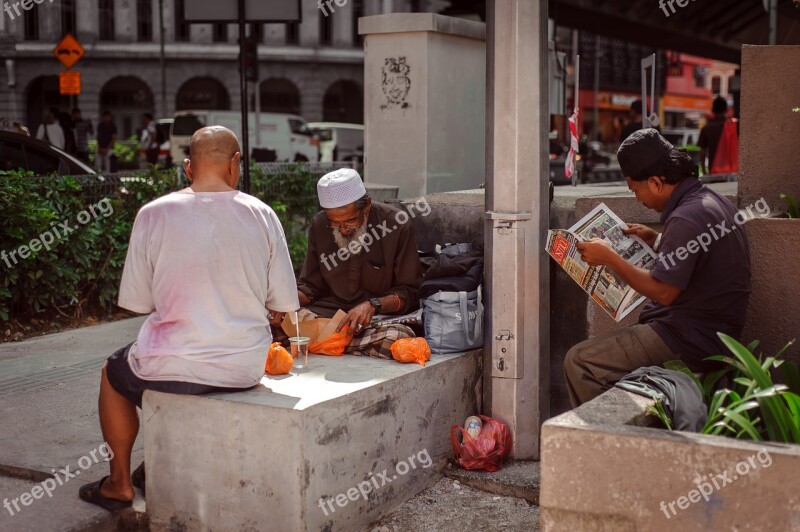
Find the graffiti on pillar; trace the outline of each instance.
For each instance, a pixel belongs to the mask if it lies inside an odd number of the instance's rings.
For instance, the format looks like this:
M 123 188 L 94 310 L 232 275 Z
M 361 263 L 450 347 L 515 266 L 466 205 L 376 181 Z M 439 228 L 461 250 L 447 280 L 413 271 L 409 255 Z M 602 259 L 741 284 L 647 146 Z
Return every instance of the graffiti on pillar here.
M 408 109 L 411 105 L 406 101 L 408 96 L 411 85 L 411 81 L 409 76 L 410 68 L 406 61 L 406 57 L 399 57 L 395 58 L 386 58 L 382 71 L 382 88 L 383 92 L 386 97 L 386 102 L 381 107 L 382 111 L 393 108 Z

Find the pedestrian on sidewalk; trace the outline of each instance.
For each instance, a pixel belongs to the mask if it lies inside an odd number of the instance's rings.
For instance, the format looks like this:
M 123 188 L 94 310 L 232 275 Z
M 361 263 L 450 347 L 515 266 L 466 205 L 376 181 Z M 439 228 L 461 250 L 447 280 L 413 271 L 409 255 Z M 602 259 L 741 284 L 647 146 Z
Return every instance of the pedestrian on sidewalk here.
M 143 392 L 148 389 L 169 393 L 194 395 L 223 391 L 239 391 L 256 386 L 264 375 L 265 356 L 272 341 L 267 313 L 297 311 L 299 304 L 294 273 L 283 229 L 274 211 L 258 199 L 238 190 L 241 154 L 237 137 L 228 129 L 217 125 L 198 130 L 190 141 L 190 157 L 184 164 L 191 187 L 161 197 L 141 208 L 134 223 L 120 287 L 119 306 L 141 314 L 149 314 L 135 341 L 112 354 L 102 368 L 99 402 L 100 425 L 111 452 L 110 475 L 80 488 L 81 499 L 110 510 L 130 507 L 134 492 L 130 466 L 131 450 L 140 426 L 136 408 L 141 408 Z M 136 485 L 144 489 L 144 464 L 135 471 Z
M 39 127 L 36 134 L 37 139 L 43 140 L 56 147 L 62 149 L 65 147 L 65 140 L 64 133 L 61 127 L 52 111 L 45 112 L 43 123 Z
M 738 156 L 739 147 L 738 140 L 738 121 L 727 117 L 728 105 L 724 97 L 718 96 L 712 104 L 713 117 L 701 130 L 698 141 L 700 149 L 700 162 L 703 174 L 737 173 L 739 169 Z
M 110 172 L 110 157 L 113 152 L 114 145 L 117 139 L 117 129 L 112 119 L 111 113 L 107 110 L 103 112 L 101 121 L 97 127 L 97 141 L 96 164 L 98 171 L 105 172 Z
M 88 163 L 88 151 L 89 153 L 88 142 L 89 136 L 94 134 L 94 129 L 91 119 L 83 120 L 80 108 L 74 108 L 72 112 L 72 118 L 74 126 L 74 130 L 76 149 L 76 157 L 83 162 Z
M 148 165 L 154 165 L 158 164 L 159 146 L 158 140 L 157 125 L 151 113 L 145 113 L 143 116 L 143 126 L 140 138 L 140 159 Z

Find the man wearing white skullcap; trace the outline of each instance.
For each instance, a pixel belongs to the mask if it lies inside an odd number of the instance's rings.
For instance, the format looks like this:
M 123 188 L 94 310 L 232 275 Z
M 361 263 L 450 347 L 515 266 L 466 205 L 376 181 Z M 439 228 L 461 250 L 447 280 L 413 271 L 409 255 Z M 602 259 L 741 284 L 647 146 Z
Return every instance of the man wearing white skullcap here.
M 331 317 L 339 308 L 349 313 L 342 325 L 347 325 L 357 336 L 365 331 L 375 314 L 400 314 L 414 311 L 418 305 L 418 287 L 422 279 L 422 275 L 415 237 L 410 223 L 399 223 L 398 219 L 408 220 L 399 210 L 389 205 L 372 201 L 357 171 L 350 169 L 339 169 L 324 176 L 318 181 L 317 190 L 320 204 L 323 210 L 314 217 L 309 233 L 308 251 L 298 283 L 298 294 L 301 305 L 321 316 Z M 279 323 L 280 315 L 273 321 Z

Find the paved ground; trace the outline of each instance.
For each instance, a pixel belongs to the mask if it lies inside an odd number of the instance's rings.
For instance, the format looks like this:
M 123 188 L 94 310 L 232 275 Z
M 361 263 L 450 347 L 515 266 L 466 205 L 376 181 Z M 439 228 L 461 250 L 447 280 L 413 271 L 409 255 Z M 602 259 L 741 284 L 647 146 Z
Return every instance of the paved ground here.
M 539 530 L 539 508 L 524 499 L 497 495 L 465 486 L 460 481 L 444 478 L 431 488 L 406 502 L 386 517 L 368 528 L 368 532 L 430 532 L 459 531 L 482 532 L 487 531 L 534 532 Z
M 116 349 L 134 339 L 144 318 L 135 318 L 45 336 L 18 343 L 0 343 L 0 505 L 7 499 L 11 509 L 0 507 L 0 531 L 110 531 L 123 529 L 110 513 L 77 499 L 77 490 L 82 483 L 99 479 L 108 472 L 99 449 L 103 441 L 97 418 L 97 400 L 100 368 L 104 359 Z M 436 485 L 411 499 L 367 530 L 380 532 L 453 530 L 538 530 L 538 465 L 531 463 L 514 464 L 495 474 L 469 473 L 450 468 Z M 51 490 L 51 496 L 36 488 L 56 475 L 64 481 L 66 466 L 74 477 Z M 133 465 L 144 459 L 140 437 L 134 447 Z M 134 506 L 140 512 L 144 510 L 144 500 L 138 496 Z M 25 506 L 20 498 L 27 493 L 39 495 L 39 499 L 24 497 L 29 504 Z M 123 516 L 128 527 L 133 511 Z
M 0 504 L 7 498 L 12 510 L 0 507 L 0 531 L 98 530 L 110 526 L 111 520 L 108 512 L 77 499 L 77 490 L 82 483 L 99 479 L 108 472 L 99 448 L 103 442 L 97 415 L 97 399 L 99 387 L 99 371 L 103 360 L 115 350 L 134 339 L 143 318 L 136 318 L 41 337 L 18 343 L 0 343 L 0 483 Z M 18 501 L 19 511 L 14 508 L 12 501 L 55 474 L 60 478 L 69 480 L 51 491 L 52 496 L 36 491 L 40 498 L 29 500 L 29 507 Z M 134 446 L 134 465 L 144 458 L 140 438 Z M 62 471 L 69 466 L 69 476 Z

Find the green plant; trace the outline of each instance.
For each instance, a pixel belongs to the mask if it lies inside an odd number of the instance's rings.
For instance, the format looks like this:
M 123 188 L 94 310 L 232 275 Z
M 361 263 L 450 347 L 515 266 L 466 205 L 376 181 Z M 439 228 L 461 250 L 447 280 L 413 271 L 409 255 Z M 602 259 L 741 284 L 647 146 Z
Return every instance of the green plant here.
M 0 228 L 0 248 L 5 254 L 0 264 L 3 274 L 0 278 L 0 319 L 33 318 L 40 314 L 50 312 L 73 318 L 111 310 L 116 299 L 133 221 L 140 206 L 176 187 L 174 175 L 166 173 L 144 173 L 125 179 L 121 188 L 94 179 L 80 180 L 70 176 L 35 179 L 26 172 L 0 172 L 0 215 L 5 222 Z M 35 251 L 31 242 L 43 242 L 45 238 L 53 241 L 46 246 L 37 245 Z M 102 212 L 96 207 L 101 200 L 108 209 Z M 97 216 L 88 214 L 90 207 L 96 209 Z M 24 245 L 26 250 L 23 257 L 20 252 Z M 70 230 L 59 229 L 62 223 Z
M 0 227 L 0 251 L 16 251 L 63 222 L 75 225 L 79 214 L 105 198 L 113 209 L 112 215 L 94 217 L 87 223 L 55 240 L 53 245 L 33 251 L 22 258 L 17 254 L 14 259 L 0 259 L 0 321 L 31 318 L 54 313 L 73 319 L 114 309 L 133 222 L 140 207 L 156 198 L 187 185 L 186 179 L 176 178 L 175 170 L 161 170 L 151 167 L 115 182 L 101 181 L 93 177 L 78 178 L 53 176 L 35 179 L 30 172 L 0 172 L 0 216 L 4 222 Z M 283 165 L 276 171 L 265 172 L 253 165 L 253 189 L 255 195 L 273 207 L 283 225 L 295 270 L 299 270 L 305 258 L 307 247 L 307 229 L 319 208 L 316 195 L 316 182 L 319 176 L 308 171 L 306 165 Z
M 785 202 L 787 206 L 787 211 L 786 213 L 789 218 L 800 218 L 800 207 L 797 202 L 794 196 L 787 195 L 780 193 L 779 198 Z
M 284 229 L 294 269 L 298 273 L 307 254 L 308 242 L 307 234 L 313 218 L 319 210 L 319 205 L 316 190 L 316 182 L 320 176 L 308 171 L 306 165 L 300 164 L 280 165 L 280 171 L 265 172 L 259 165 L 251 165 L 251 186 L 252 194 L 271 206 L 278 216 Z
M 745 346 L 729 336 L 719 333 L 719 337 L 733 356 L 712 356 L 707 359 L 726 365 L 725 369 L 708 374 L 702 384 L 684 364 L 678 361 L 670 362 L 666 367 L 684 372 L 692 376 L 709 406 L 708 418 L 702 432 L 708 434 L 760 441 L 765 440 L 779 442 L 800 443 L 800 374 L 793 361 L 780 359 L 794 342 L 789 343 L 774 356 L 763 358 L 754 356 L 753 351 L 759 346 L 757 341 Z M 714 391 L 714 386 L 724 374 L 730 379 L 731 386 Z M 778 372 L 784 383 L 774 383 L 772 371 Z
M 139 151 L 138 137 L 134 135 L 125 141 L 115 141 L 112 151 L 118 156 L 118 163 L 124 166 L 130 166 L 134 165 L 138 166 L 139 162 Z M 88 149 L 89 159 L 93 164 L 96 160 L 97 141 L 91 139 L 88 143 Z
M 646 410 L 646 414 L 657 417 L 668 430 L 672 431 L 673 429 L 672 420 L 666 412 L 661 400 L 656 400 L 654 404 L 647 407 Z

